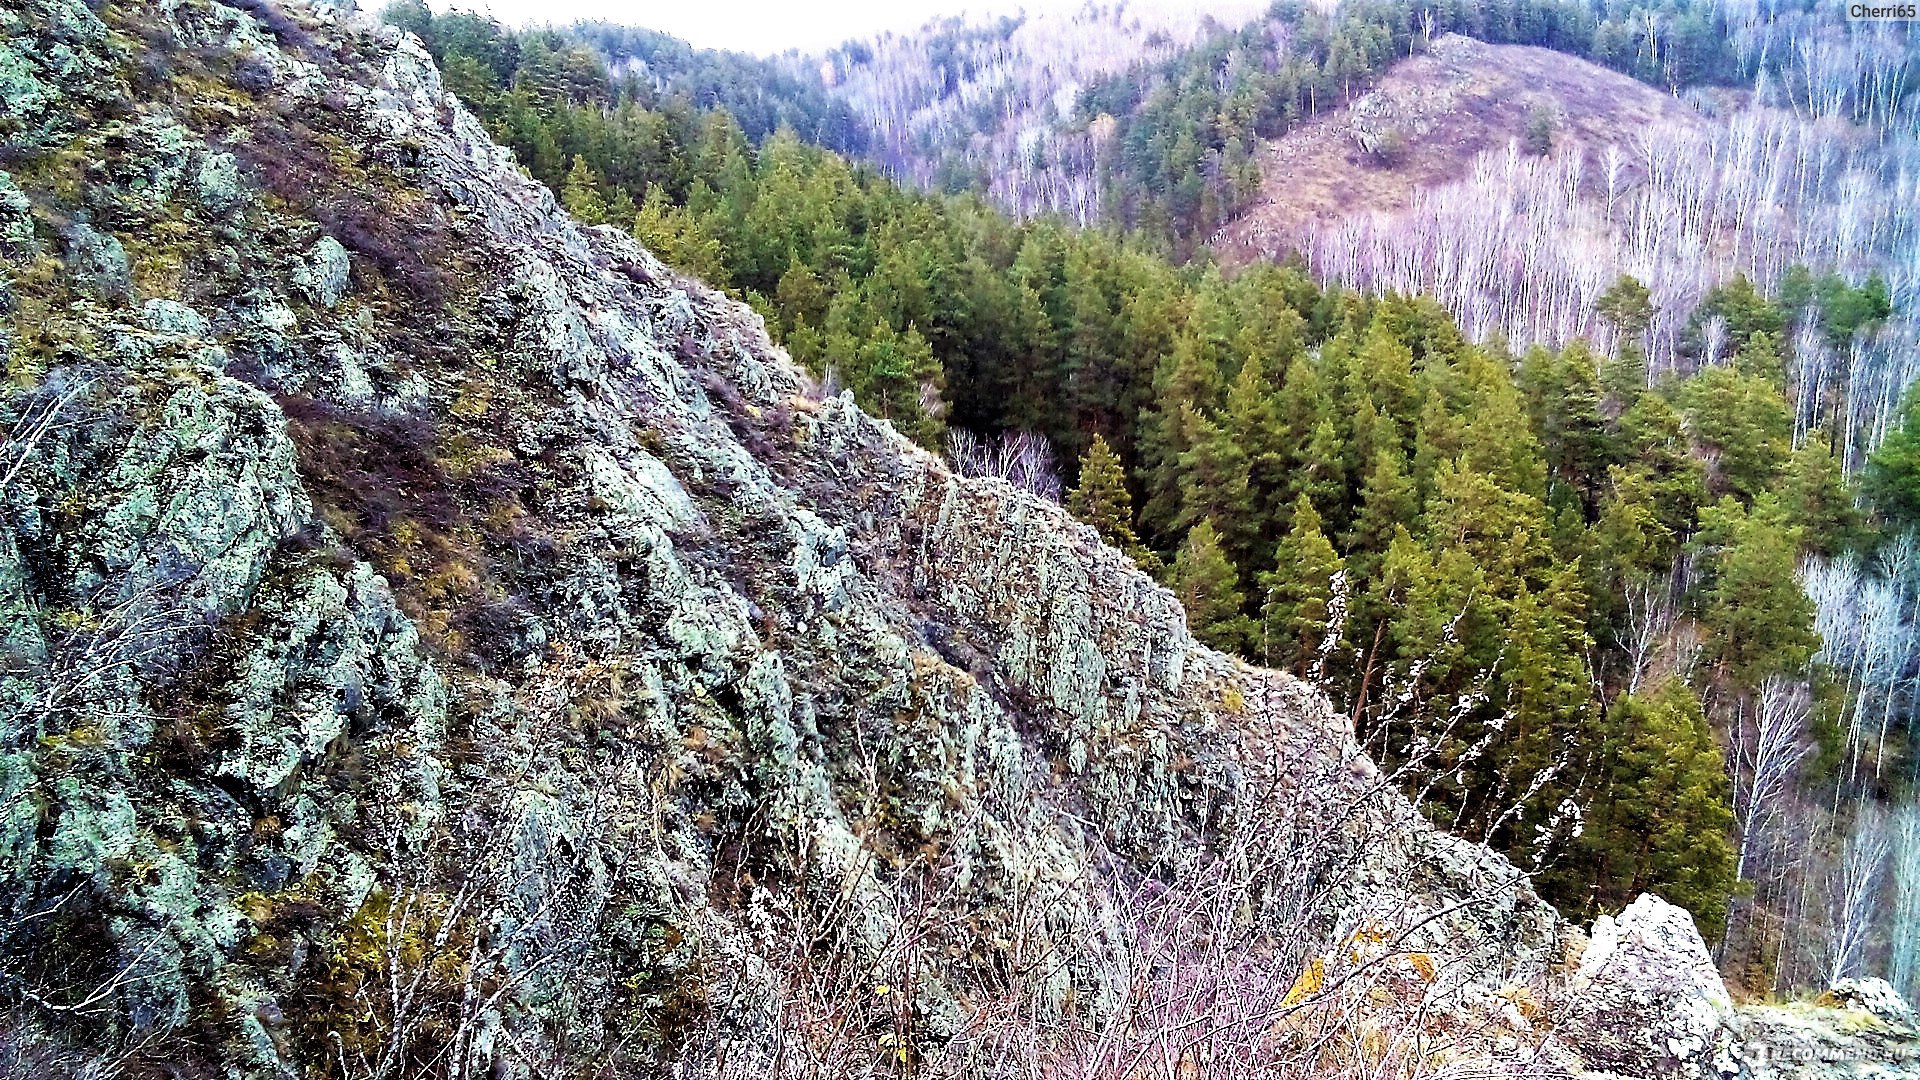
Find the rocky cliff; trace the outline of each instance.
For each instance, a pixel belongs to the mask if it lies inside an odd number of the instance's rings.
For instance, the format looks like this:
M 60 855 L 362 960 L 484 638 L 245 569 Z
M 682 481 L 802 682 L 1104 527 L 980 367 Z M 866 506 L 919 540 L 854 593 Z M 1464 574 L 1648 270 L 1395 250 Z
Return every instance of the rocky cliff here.
M 1914 1075 L 1912 1016 L 1872 983 L 1796 1012 L 1733 1008 L 1687 915 L 1649 897 L 1587 937 L 1564 923 L 1498 855 L 1427 828 L 1312 687 L 1198 647 L 1172 598 L 1058 508 L 995 482 L 963 479 L 794 367 L 749 310 L 672 273 L 620 231 L 577 227 L 446 92 L 418 42 L 345 10 L 205 0 L 0 0 L 0 294 L 6 362 L 0 478 L 0 859 L 0 1073 L 23 1076 L 1132 1076 L 1726 1074 Z

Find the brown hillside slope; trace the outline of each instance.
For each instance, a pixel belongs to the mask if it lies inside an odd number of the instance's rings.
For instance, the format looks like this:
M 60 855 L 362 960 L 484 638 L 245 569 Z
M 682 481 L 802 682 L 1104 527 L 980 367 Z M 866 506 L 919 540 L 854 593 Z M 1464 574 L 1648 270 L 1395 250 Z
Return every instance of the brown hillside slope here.
M 1451 33 L 1435 40 L 1428 51 L 1395 65 L 1372 91 L 1266 145 L 1259 156 L 1263 188 L 1251 208 L 1216 234 L 1214 248 L 1230 265 L 1287 253 L 1303 229 L 1369 211 L 1393 212 L 1407 207 L 1416 192 L 1466 178 L 1476 155 L 1523 137 L 1532 108 L 1543 104 L 1555 113 L 1555 147 L 1578 141 L 1593 155 L 1609 144 L 1628 144 L 1635 133 L 1658 123 L 1701 126 L 1704 118 L 1679 100 L 1624 75 L 1559 52 L 1530 46 L 1493 45 Z M 1404 149 L 1389 162 L 1371 150 L 1383 136 L 1397 135 Z

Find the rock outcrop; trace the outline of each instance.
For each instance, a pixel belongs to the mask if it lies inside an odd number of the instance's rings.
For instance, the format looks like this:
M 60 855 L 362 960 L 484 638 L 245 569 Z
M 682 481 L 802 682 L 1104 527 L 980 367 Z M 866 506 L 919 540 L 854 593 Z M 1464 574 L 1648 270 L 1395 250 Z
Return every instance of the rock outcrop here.
M 1236 1029 L 1290 1068 L 1467 1062 L 1514 1075 L 1564 1075 L 1593 1066 L 1652 1075 L 1712 1075 L 1750 1046 L 1787 1047 L 1799 1027 L 1727 1003 L 1686 914 L 1645 899 L 1583 943 L 1500 856 L 1426 827 L 1313 687 L 1198 647 L 1173 598 L 1056 507 L 993 481 L 965 480 L 842 397 L 822 397 L 745 308 L 673 273 L 621 232 L 575 225 L 450 96 L 416 40 L 337 8 L 179 0 L 0 2 L 0 252 L 9 322 L 0 499 L 0 847 L 5 1071 L 74 1076 L 101 1062 L 152 1075 L 776 1075 L 915 1067 L 955 1075 L 1027 1075 L 1019 1058 L 1136 1037 L 1172 954 L 1204 961 L 1211 1001 L 1254 982 L 1276 988 Z M 1913 1044 L 1880 996 L 1855 987 L 1846 1003 L 1793 1016 L 1819 1039 L 1862 1016 L 1881 1059 Z M 984 1033 L 1014 1018 L 1059 1038 L 1008 1049 Z M 1358 1031 L 1349 1048 L 1307 1031 Z
M 1733 1004 L 1688 912 L 1645 893 L 1617 916 L 1599 916 L 1573 979 L 1567 1035 L 1581 1046 L 1590 1065 L 1652 1076 L 1698 1077 L 1725 1074 L 1733 1068 L 1726 1054 Z

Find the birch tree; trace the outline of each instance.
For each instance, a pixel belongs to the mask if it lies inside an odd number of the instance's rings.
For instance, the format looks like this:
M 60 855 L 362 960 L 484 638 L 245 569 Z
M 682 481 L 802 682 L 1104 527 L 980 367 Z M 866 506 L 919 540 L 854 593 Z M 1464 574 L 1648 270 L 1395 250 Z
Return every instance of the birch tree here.
M 1886 814 L 1876 803 L 1863 803 L 1859 809 L 1843 839 L 1839 854 L 1829 875 L 1825 898 L 1827 917 L 1824 981 L 1828 985 L 1862 970 L 1877 922 L 1876 915 L 1892 846 Z
M 1892 816 L 1891 872 L 1893 889 L 1892 904 L 1888 921 L 1890 966 L 1889 974 L 1895 988 L 1911 1001 L 1920 995 L 1920 804 L 1910 802 L 1896 810 Z

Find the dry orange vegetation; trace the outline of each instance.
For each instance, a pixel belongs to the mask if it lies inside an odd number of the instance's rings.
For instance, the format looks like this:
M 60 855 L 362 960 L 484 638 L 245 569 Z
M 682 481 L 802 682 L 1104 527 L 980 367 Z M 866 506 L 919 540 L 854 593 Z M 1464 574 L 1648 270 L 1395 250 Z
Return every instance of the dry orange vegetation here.
M 1634 133 L 1655 124 L 1704 126 L 1706 121 L 1692 108 L 1667 93 L 1622 74 L 1560 52 L 1531 46 L 1495 45 L 1449 33 L 1436 39 L 1429 50 L 1395 65 L 1374 89 L 1266 144 L 1258 155 L 1263 188 L 1248 210 L 1217 233 L 1213 249 L 1230 265 L 1287 253 L 1305 228 L 1368 212 L 1406 210 L 1416 192 L 1467 178 L 1477 155 L 1523 138 L 1532 109 L 1542 105 L 1553 111 L 1555 147 L 1578 141 L 1593 154 L 1606 145 L 1630 143 Z M 1398 133 L 1404 149 L 1390 165 L 1368 149 L 1387 133 Z

